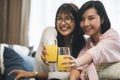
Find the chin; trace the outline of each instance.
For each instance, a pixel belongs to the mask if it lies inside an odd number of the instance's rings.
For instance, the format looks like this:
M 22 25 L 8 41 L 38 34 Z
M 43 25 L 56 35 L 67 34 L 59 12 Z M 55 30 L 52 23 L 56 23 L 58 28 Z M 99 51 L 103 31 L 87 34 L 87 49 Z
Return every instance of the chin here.
M 64 36 L 68 36 L 70 34 L 61 34 Z
M 91 33 L 85 32 L 85 34 L 91 36 Z
M 66 32 L 66 33 L 65 33 L 65 32 L 61 34 L 64 36 L 67 36 L 71 34 Z

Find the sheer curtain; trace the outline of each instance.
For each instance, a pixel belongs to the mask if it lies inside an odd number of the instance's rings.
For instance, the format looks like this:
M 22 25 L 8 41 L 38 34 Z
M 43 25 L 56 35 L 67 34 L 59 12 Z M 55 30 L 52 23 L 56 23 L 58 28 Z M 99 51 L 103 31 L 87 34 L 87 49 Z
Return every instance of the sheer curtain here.
M 29 34 L 29 44 L 30 46 L 34 46 L 35 50 L 36 50 L 39 44 L 41 36 L 43 31 L 46 27 L 50 26 L 54 27 L 55 25 L 55 18 L 56 12 L 59 6 L 63 3 L 75 3 L 78 7 L 82 7 L 80 6 L 87 1 L 89 0 L 31 0 L 31 10 L 30 15 Z M 120 12 L 120 8 L 117 7 L 120 5 L 120 0 L 99 0 L 102 1 L 105 6 L 106 9 L 109 17 L 112 24 L 112 27 L 118 31 L 119 33 L 120 27 L 120 14 L 119 16 Z

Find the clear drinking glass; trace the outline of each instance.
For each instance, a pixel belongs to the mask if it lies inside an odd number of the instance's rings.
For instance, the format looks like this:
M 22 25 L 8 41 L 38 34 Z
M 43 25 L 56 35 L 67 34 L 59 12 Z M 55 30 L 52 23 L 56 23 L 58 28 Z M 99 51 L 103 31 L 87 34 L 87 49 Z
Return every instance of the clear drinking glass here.
M 57 62 L 57 48 L 58 50 L 57 44 L 57 40 L 47 40 L 49 41 L 45 41 L 45 48 L 47 53 L 46 56 L 45 56 L 48 62 L 49 63 L 53 63 Z
M 68 65 L 70 64 L 63 64 L 61 63 L 67 60 L 71 60 L 68 58 L 64 58 L 65 55 L 70 55 L 70 51 L 69 47 L 59 47 L 58 50 L 58 69 L 60 72 L 63 71 L 69 71 L 71 69 L 69 68 L 63 68 Z

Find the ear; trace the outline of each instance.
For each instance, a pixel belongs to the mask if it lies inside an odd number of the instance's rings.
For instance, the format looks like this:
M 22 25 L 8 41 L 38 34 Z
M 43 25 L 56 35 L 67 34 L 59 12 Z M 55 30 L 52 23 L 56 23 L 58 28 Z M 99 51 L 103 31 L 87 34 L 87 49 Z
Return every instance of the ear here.
M 105 23 L 104 22 L 104 18 L 101 19 L 101 24 Z

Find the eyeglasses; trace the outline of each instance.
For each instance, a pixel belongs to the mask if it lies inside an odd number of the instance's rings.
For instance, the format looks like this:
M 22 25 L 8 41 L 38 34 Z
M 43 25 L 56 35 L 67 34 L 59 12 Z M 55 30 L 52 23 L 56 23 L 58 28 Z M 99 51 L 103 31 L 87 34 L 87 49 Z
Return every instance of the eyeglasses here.
M 57 16 L 57 20 L 56 18 L 58 24 L 62 23 L 63 20 L 65 23 L 70 24 L 73 20 L 74 19 L 70 16 L 68 16 L 64 18 L 58 17 Z

